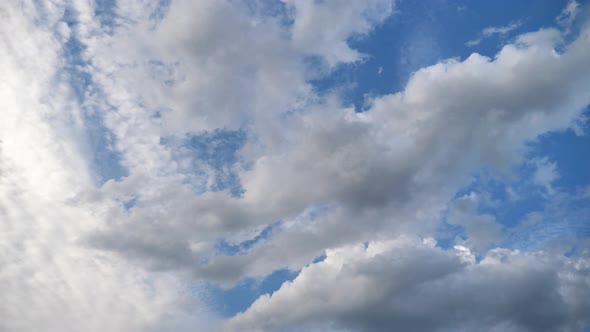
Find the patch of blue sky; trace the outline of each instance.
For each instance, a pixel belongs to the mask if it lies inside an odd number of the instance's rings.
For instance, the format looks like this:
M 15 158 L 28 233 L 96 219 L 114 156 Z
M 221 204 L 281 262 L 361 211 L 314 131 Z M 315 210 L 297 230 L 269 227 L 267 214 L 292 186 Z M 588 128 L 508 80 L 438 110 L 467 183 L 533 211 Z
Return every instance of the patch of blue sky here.
M 108 33 L 112 33 L 117 24 L 117 20 L 118 16 L 116 11 L 117 7 L 117 0 L 102 0 L 96 2 L 95 14 L 98 18 L 102 29 Z
M 136 197 L 133 197 L 133 198 L 123 201 L 123 206 L 126 210 L 130 210 L 131 209 L 135 206 L 137 205 L 138 201 Z
M 571 130 L 549 133 L 530 143 L 524 161 L 514 169 L 514 176 L 506 177 L 495 176 L 484 170 L 480 170 L 469 185 L 457 192 L 455 199 L 474 192 L 480 197 L 477 213 L 492 215 L 506 230 L 508 237 L 501 245 L 512 248 L 523 249 L 541 248 L 549 242 L 565 239 L 590 237 L 590 171 L 590 153 L 590 136 L 577 134 Z M 533 177 L 538 167 L 530 160 L 541 159 L 541 157 L 555 164 L 558 176 L 551 184 L 552 193 L 542 186 L 535 183 Z M 454 238 L 462 233 L 463 227 L 445 224 L 441 228 L 441 233 L 445 235 L 439 241 L 449 246 Z M 590 112 L 587 110 L 581 118 L 587 118 Z
M 289 11 L 287 5 L 283 1 L 279 0 L 268 0 L 264 1 L 254 0 L 244 0 L 243 2 L 250 13 L 256 16 L 260 15 L 274 19 L 278 18 L 283 25 L 287 27 L 293 25 L 293 18 L 289 15 Z
M 283 269 L 278 270 L 267 276 L 261 279 L 247 278 L 241 281 L 234 287 L 227 289 L 213 285 L 207 288 L 205 297 L 210 299 L 209 301 L 212 309 L 217 313 L 224 317 L 231 317 L 246 310 L 262 294 L 271 294 L 279 289 L 284 282 L 294 280 L 300 272 Z
M 232 316 L 246 309 L 262 294 L 270 294 L 278 289 L 283 283 L 291 281 L 298 275 L 298 272 L 284 269 L 273 272 L 261 281 L 253 278 L 247 278 L 242 281 L 231 289 L 226 289 L 213 285 L 206 288 L 210 299 L 213 303 L 213 308 L 219 313 L 224 316 Z M 280 220 L 267 226 L 254 237 L 237 244 L 230 243 L 223 239 L 218 240 L 216 244 L 216 251 L 222 255 L 237 255 L 244 254 L 256 244 L 273 236 L 284 225 Z M 310 208 L 305 213 L 307 219 L 313 222 L 328 214 L 331 207 L 330 205 L 319 205 Z M 313 259 L 312 264 L 318 263 L 326 259 L 325 253 Z
M 184 170 L 185 173 L 197 175 L 201 178 L 204 177 L 213 177 L 208 181 L 212 185 L 207 188 L 201 188 L 207 185 L 200 182 L 195 188 L 195 192 L 203 192 L 208 190 L 217 191 L 229 191 L 232 195 L 237 197 L 241 195 L 243 191 L 237 174 L 234 168 L 239 161 L 238 152 L 245 143 L 247 138 L 245 132 L 240 130 L 236 130 L 215 129 L 215 130 L 202 133 L 198 135 L 188 135 L 180 140 L 171 137 L 161 139 L 162 144 L 173 145 L 173 151 L 179 159 L 187 158 L 192 161 L 189 168 Z
M 261 241 L 271 238 L 275 234 L 281 231 L 285 227 L 285 223 L 281 219 L 268 225 L 251 238 L 238 243 L 231 243 L 221 237 L 216 244 L 216 253 L 223 255 L 236 255 L 245 253 L 256 244 Z M 309 208 L 302 214 L 304 222 L 321 222 L 322 218 L 328 215 L 333 206 L 330 204 L 318 204 L 320 205 L 315 205 Z
M 102 113 L 92 107 L 93 103 L 88 104 L 84 102 L 92 94 L 100 94 L 99 88 L 94 83 L 91 75 L 87 70 L 88 61 L 84 58 L 83 53 L 86 47 L 72 34 L 63 46 L 63 54 L 66 62 L 60 73 L 67 78 L 79 105 L 82 107 L 84 123 L 86 127 L 88 145 L 90 150 L 90 163 L 97 177 L 97 182 L 101 184 L 111 179 L 119 180 L 127 175 L 127 170 L 122 166 L 120 154 L 114 150 L 115 137 L 104 125 Z M 72 9 L 68 8 L 64 11 L 63 21 L 72 29 L 77 23 L 77 14 Z
M 281 226 L 281 222 L 279 221 L 269 225 L 262 229 L 262 231 L 252 238 L 237 244 L 230 243 L 224 239 L 219 239 L 216 244 L 215 248 L 218 253 L 225 255 L 235 255 L 243 253 L 247 250 L 251 248 L 257 243 L 262 240 L 267 239 Z
M 324 261 L 327 257 L 325 253 L 324 253 L 313 259 L 312 264 L 314 264 Z
M 150 15 L 150 19 L 156 22 L 158 22 L 163 18 L 164 18 L 169 8 L 172 1 L 173 0 L 158 0 L 154 10 Z
M 206 297 L 213 310 L 218 314 L 224 317 L 230 317 L 244 311 L 248 308 L 263 294 L 271 294 L 278 290 L 284 283 L 293 281 L 298 275 L 300 271 L 293 271 L 286 269 L 280 269 L 262 278 L 246 278 L 242 280 L 232 288 L 224 288 L 210 283 L 205 289 Z M 323 254 L 313 259 L 311 263 L 314 264 L 324 261 L 327 255 Z
M 544 155 L 550 160 L 556 162 L 559 173 L 559 177 L 554 182 L 555 186 L 570 191 L 590 185 L 590 131 L 586 128 L 587 133 L 583 135 L 578 135 L 572 130 L 568 130 L 563 132 L 549 133 L 529 146 L 540 155 Z M 590 116 L 590 108 L 585 113 L 586 116 Z M 588 127 L 588 121 L 585 126 Z
M 590 209 L 586 206 L 590 206 L 590 199 L 573 199 L 568 196 L 567 200 L 551 203 L 544 209 L 540 211 L 534 211 L 526 218 L 519 228 L 515 229 L 502 244 L 505 247 L 516 249 L 532 250 L 545 248 L 549 245 L 553 246 L 558 245 L 568 245 L 573 244 L 575 239 L 582 239 L 590 237 Z
M 535 171 L 535 167 L 528 162 L 524 162 L 515 169 L 511 181 L 495 176 L 484 170 L 480 170 L 471 184 L 457 192 L 455 199 L 475 192 L 479 196 L 478 203 L 477 213 L 494 215 L 501 224 L 506 227 L 512 227 L 519 223 L 530 211 L 541 209 L 547 197 L 544 189 L 532 183 L 531 179 Z
M 556 163 L 558 176 L 551 184 L 555 191 L 555 194 L 531 195 L 530 187 L 520 191 L 520 200 L 515 202 L 520 209 L 529 213 L 538 213 L 543 218 L 529 230 L 536 239 L 535 243 L 540 243 L 540 237 L 548 238 L 561 236 L 590 237 L 590 195 L 587 191 L 590 187 L 590 153 L 590 135 L 576 135 L 572 129 L 562 132 L 550 133 L 531 143 L 532 157 L 536 156 L 543 157 L 552 162 Z M 502 217 L 515 217 L 505 213 Z
M 456 239 L 461 237 L 464 233 L 464 227 L 457 225 L 450 224 L 445 220 L 447 216 L 443 216 L 443 222 L 439 225 L 437 229 L 437 233 L 435 239 L 438 247 L 447 250 L 451 248 L 455 245 Z
M 563 1 L 519 1 L 501 0 L 489 2 L 426 0 L 428 1 L 399 1 L 396 5 L 396 12 L 367 36 L 354 37 L 349 40 L 351 47 L 366 55 L 365 59 L 358 63 L 340 66 L 328 75 L 312 81 L 318 92 L 323 93 L 341 89 L 345 104 L 354 104 L 359 112 L 364 109 L 366 97 L 384 95 L 402 90 L 413 72 L 423 67 L 432 65 L 444 59 L 455 58 L 464 59 L 474 52 L 493 57 L 502 46 L 517 34 L 526 31 L 534 31 L 544 27 L 556 26 L 555 19 L 563 8 Z M 502 27 L 519 21 L 519 26 L 509 33 L 484 39 L 475 47 L 468 47 L 465 43 L 478 37 L 482 30 L 488 27 Z

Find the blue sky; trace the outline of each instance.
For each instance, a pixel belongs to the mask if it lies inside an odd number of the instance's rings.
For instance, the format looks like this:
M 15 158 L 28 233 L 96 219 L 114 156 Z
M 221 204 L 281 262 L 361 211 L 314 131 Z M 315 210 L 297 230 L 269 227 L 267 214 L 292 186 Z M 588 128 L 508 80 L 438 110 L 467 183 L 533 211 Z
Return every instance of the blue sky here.
M 571 332 L 590 331 L 590 48 L 590 3 L 584 0 L 470 1 L 430 0 L 279 0 L 53 1 L 34 0 L 0 4 L 0 108 L 5 110 L 0 126 L 0 258 L 0 330 L 5 331 L 268 331 L 407 331 Z
M 397 5 L 397 13 L 384 22 L 366 37 L 351 40 L 351 44 L 369 57 L 361 63 L 343 67 L 330 75 L 318 84 L 318 88 L 334 88 L 334 84 L 342 84 L 353 85 L 348 98 L 358 107 L 362 107 L 365 94 L 374 95 L 381 95 L 402 89 L 410 75 L 417 69 L 434 64 L 443 59 L 456 57 L 464 59 L 474 52 L 493 57 L 502 45 L 521 32 L 531 31 L 546 27 L 556 26 L 555 18 L 563 11 L 564 3 L 560 1 L 523 1 L 516 3 L 509 1 L 499 1 L 492 3 L 484 3 L 464 1 L 441 1 L 434 0 L 418 2 L 404 1 Z M 478 38 L 482 30 L 489 27 L 504 27 L 513 24 L 518 25 L 507 34 L 493 36 L 484 39 L 477 45 L 468 47 L 467 42 Z M 382 68 L 381 76 L 378 68 Z

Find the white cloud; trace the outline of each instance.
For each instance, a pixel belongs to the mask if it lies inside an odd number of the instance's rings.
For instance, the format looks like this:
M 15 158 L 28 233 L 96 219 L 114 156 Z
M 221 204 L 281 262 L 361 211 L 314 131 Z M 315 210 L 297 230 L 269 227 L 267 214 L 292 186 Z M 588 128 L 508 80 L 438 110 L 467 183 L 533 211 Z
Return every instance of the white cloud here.
M 558 172 L 556 162 L 552 162 L 545 158 L 540 159 L 535 159 L 531 161 L 535 167 L 535 171 L 533 175 L 533 182 L 537 185 L 541 186 L 545 188 L 548 194 L 553 194 L 554 190 L 552 186 L 552 183 L 557 180 L 560 176 Z
M 360 60 L 362 55 L 348 45 L 348 39 L 360 35 L 365 35 L 391 15 L 393 11 L 393 0 L 347 1 L 329 0 L 325 1 L 303 0 L 284 0 L 293 12 L 293 20 L 292 38 L 295 47 L 309 54 L 322 56 L 331 67 L 341 62 L 348 63 Z
M 231 319 L 227 329 L 239 331 L 279 331 L 320 330 L 324 327 L 344 328 L 348 331 L 389 331 L 393 325 L 405 331 L 460 331 L 477 329 L 483 331 L 575 331 L 588 322 L 589 304 L 586 299 L 589 289 L 587 252 L 583 256 L 567 258 L 544 253 L 523 253 L 501 249 L 490 250 L 478 264 L 467 258 L 467 249 L 459 248 L 454 253 L 434 246 L 430 241 L 402 238 L 383 242 L 370 242 L 367 247 L 363 245 L 349 246 L 326 251 L 326 260 L 305 267 L 293 281 L 285 283 L 274 294 L 261 296 L 249 309 Z
M 497 35 L 504 36 L 515 30 L 521 26 L 521 22 L 514 22 L 505 26 L 497 27 L 490 27 L 484 28 L 481 32 L 479 37 L 470 41 L 466 42 L 466 46 L 476 46 L 480 44 L 483 40 Z
M 562 11 L 560 15 L 556 19 L 558 23 L 568 29 L 572 26 L 572 24 L 578 15 L 581 7 L 579 3 L 575 0 L 569 0 L 566 6 Z
M 306 81 L 309 76 L 318 77 L 317 67 L 309 68 L 306 62 L 309 56 L 316 56 L 331 67 L 359 60 L 362 55 L 348 46 L 347 39 L 364 35 L 391 14 L 393 5 L 390 0 L 350 1 L 345 4 L 338 1 L 307 1 L 285 2 L 286 10 L 276 9 L 277 4 L 258 2 L 246 3 L 208 0 L 192 1 L 181 0 L 172 2 L 161 20 L 154 22 L 152 12 L 132 2 L 120 4 L 117 14 L 127 18 L 113 36 L 91 37 L 84 41 L 89 45 L 88 55 L 96 65 L 97 80 L 111 96 L 113 103 L 131 103 L 147 112 L 161 111 L 163 135 L 193 133 L 217 128 L 236 129 L 252 124 L 264 128 L 275 125 L 278 116 L 298 109 L 314 96 L 311 86 Z M 113 121 L 113 127 L 123 125 L 118 115 Z M 139 23 L 130 25 L 130 19 Z
M 518 44 L 505 46 L 493 60 L 474 53 L 464 61 L 450 60 L 422 69 L 414 74 L 403 92 L 376 98 L 367 113 L 359 114 L 325 105 L 321 111 L 304 114 L 287 135 L 301 138 L 292 145 L 257 160 L 252 169 L 240 173 L 245 192 L 240 201 L 251 207 L 246 210 L 268 211 L 271 215 L 291 217 L 307 207 L 329 202 L 338 206 L 317 221 L 300 221 L 266 242 L 254 247 L 249 254 L 230 258 L 218 258 L 225 271 L 231 261 L 237 270 L 258 274 L 287 266 L 298 257 L 309 258 L 326 247 L 345 244 L 354 239 L 382 236 L 388 232 L 398 233 L 403 230 L 414 232 L 426 231 L 436 222 L 457 189 L 471 180 L 466 174 L 479 167 L 502 170 L 519 161 L 522 145 L 544 132 L 561 129 L 571 125 L 590 100 L 586 87 L 589 72 L 581 71 L 590 51 L 587 33 L 583 34 L 558 58 L 553 52 L 554 31 L 541 30 L 518 38 Z M 485 223 L 495 239 L 499 239 L 499 231 L 490 219 Z M 302 246 L 288 239 L 305 239 L 306 246 Z M 216 270 L 220 266 L 212 259 L 211 268 Z
M 2 110 L 0 125 L 0 217 L 2 224 L 0 235 L 0 330 L 13 332 L 44 331 L 117 331 L 121 332 L 155 330 L 168 320 L 205 322 L 198 301 L 178 294 L 183 282 L 175 276 L 150 274 L 138 269 L 119 257 L 80 246 L 79 239 L 105 221 L 94 214 L 105 206 L 82 207 L 72 203 L 72 198 L 95 185 L 88 158 L 84 111 L 77 102 L 64 62 L 64 44 L 70 32 L 60 21 L 66 6 L 56 1 L 38 4 L 2 2 L 0 6 L 0 68 L 2 79 L 0 83 L 0 106 Z
M 127 219 L 133 227 L 153 220 L 160 222 L 169 216 L 170 201 L 180 207 L 197 197 L 184 182 L 189 176 L 182 167 L 184 160 L 174 160 L 173 147 L 161 144 L 162 137 L 222 128 L 236 129 L 253 122 L 254 127 L 273 123 L 275 115 L 291 112 L 314 96 L 306 80 L 305 57 L 311 54 L 328 57 L 330 66 L 354 60 L 348 55 L 357 53 L 346 45 L 349 37 L 366 33 L 388 15 L 377 3 L 343 8 L 355 8 L 346 16 L 354 26 L 335 27 L 324 39 L 334 45 L 342 44 L 344 53 L 326 53 L 306 45 L 306 25 L 295 20 L 297 46 L 289 34 L 291 28 L 276 18 L 235 2 L 205 1 L 176 1 L 166 8 L 140 2 L 118 2 L 112 9 L 114 27 L 103 27 L 93 1 L 23 3 L 3 3 L 0 8 L 2 19 L 1 76 L 2 135 L 0 141 L 2 216 L 7 231 L 0 236 L 1 265 L 0 286 L 2 296 L 0 328 L 7 331 L 64 330 L 156 331 L 189 329 L 196 324 L 202 328 L 216 318 L 204 319 L 199 300 L 181 295 L 183 275 L 144 271 L 131 264 L 127 258 L 83 246 L 89 233 L 116 225 Z M 111 238 L 109 243 L 128 248 L 165 246 L 151 251 L 157 258 L 171 251 L 176 263 L 191 264 L 182 257 L 184 243 L 181 237 L 195 212 L 211 209 L 211 218 L 204 222 L 196 240 L 189 243 L 189 252 L 209 250 L 208 244 L 227 227 L 235 227 L 229 219 L 237 219 L 244 210 L 224 193 L 210 193 L 199 197 L 196 205 L 184 210 L 186 219 L 174 218 L 159 236 L 140 238 L 146 234 L 139 229 L 138 241 L 125 229 L 121 239 Z M 120 155 L 122 166 L 130 175 L 120 182 L 110 181 L 99 189 L 91 163 L 95 152 L 90 149 L 88 115 L 103 121 L 105 134 L 112 134 L 113 146 L 101 147 Z M 139 200 L 138 210 L 126 211 L 121 203 L 135 198 Z M 230 209 L 221 217 L 216 215 L 229 205 Z M 149 206 L 143 213 L 139 206 Z M 195 21 L 193 13 L 201 14 Z
M 572 125 L 590 100 L 588 89 L 590 69 L 584 65 L 590 53 L 589 31 L 584 31 L 559 56 L 552 50 L 561 39 L 559 30 L 547 29 L 518 36 L 513 44 L 508 44 L 492 59 L 474 53 L 465 60 L 450 59 L 415 72 L 402 92 L 370 99 L 367 113 L 356 113 L 351 109 L 343 109 L 335 98 L 313 102 L 275 124 L 279 127 L 252 132 L 254 140 L 247 142 L 245 151 L 257 151 L 243 156 L 248 162 L 248 167 L 236 169 L 244 192 L 240 198 L 223 192 L 207 193 L 195 197 L 189 186 L 182 184 L 182 177 L 165 176 L 158 178 L 150 174 L 174 174 L 173 162 L 150 154 L 168 147 L 149 140 L 155 149 L 146 148 L 146 160 L 124 151 L 140 171 L 155 161 L 162 164 L 146 174 L 133 190 L 141 203 L 128 214 L 116 214 L 118 221 L 93 238 L 94 244 L 126 253 L 152 266 L 196 270 L 197 275 L 223 281 L 234 280 L 246 275 L 263 275 L 281 267 L 298 268 L 329 247 L 401 232 L 429 232 L 438 224 L 440 215 L 458 188 L 470 182 L 469 172 L 480 167 L 501 171 L 519 161 L 522 145 L 546 132 L 564 129 Z M 218 237 L 278 221 L 285 220 L 285 228 L 280 228 L 273 237 L 256 245 L 243 255 L 232 257 L 208 257 L 207 264 L 198 266 L 187 263 L 201 260 Z M 326 204 L 332 207 L 323 216 L 312 220 L 301 214 L 306 210 Z M 132 177 L 110 188 L 126 188 Z M 145 139 L 145 128 L 132 135 Z M 495 233 L 492 220 L 486 233 Z M 296 239 L 305 239 L 307 245 L 303 248 Z M 120 136 L 130 145 L 131 137 Z M 133 143 L 129 149 L 137 149 L 139 144 Z

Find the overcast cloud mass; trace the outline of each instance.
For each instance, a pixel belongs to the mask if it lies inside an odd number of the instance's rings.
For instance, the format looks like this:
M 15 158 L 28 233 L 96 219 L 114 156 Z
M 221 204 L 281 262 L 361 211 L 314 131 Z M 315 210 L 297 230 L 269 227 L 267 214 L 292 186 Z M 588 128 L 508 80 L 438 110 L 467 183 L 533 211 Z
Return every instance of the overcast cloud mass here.
M 48 331 L 179 332 L 197 331 L 498 332 L 590 332 L 590 3 L 580 1 L 473 2 L 388 0 L 0 0 L 0 332 Z

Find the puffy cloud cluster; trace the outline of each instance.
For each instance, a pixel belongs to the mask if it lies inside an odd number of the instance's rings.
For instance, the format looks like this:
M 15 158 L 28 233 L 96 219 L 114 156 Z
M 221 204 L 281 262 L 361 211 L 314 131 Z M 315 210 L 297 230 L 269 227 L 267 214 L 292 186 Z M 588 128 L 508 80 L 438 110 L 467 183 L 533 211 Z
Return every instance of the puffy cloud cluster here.
M 440 249 L 432 239 L 399 238 L 394 240 L 350 246 L 327 250 L 325 260 L 305 267 L 292 282 L 287 282 L 273 294 L 260 297 L 248 310 L 232 318 L 228 324 L 228 329 L 238 331 L 384 331 L 395 329 L 406 331 L 552 331 L 577 331 L 589 322 L 590 307 L 587 299 L 590 281 L 588 253 L 569 258 L 542 252 L 524 253 L 502 249 L 491 250 L 476 263 L 467 248 L 457 246 L 455 251 Z
M 151 261 L 159 259 L 153 253 L 162 250 L 163 265 L 174 265 L 174 257 L 185 257 L 179 267 L 186 268 L 188 262 L 202 259 L 201 249 L 212 246 L 214 239 L 283 220 L 284 224 L 274 236 L 257 244 L 243 255 L 213 257 L 204 265 L 192 266 L 198 275 L 233 280 L 249 275 L 263 275 L 281 267 L 295 268 L 321 253 L 325 248 L 402 232 L 430 232 L 439 220 L 440 214 L 459 187 L 468 183 L 470 171 L 482 167 L 502 172 L 520 160 L 520 152 L 524 144 L 547 132 L 565 129 L 572 125 L 590 100 L 590 94 L 586 88 L 590 82 L 590 69 L 584 65 L 590 53 L 589 33 L 586 28 L 571 44 L 563 45 L 558 30 L 547 29 L 519 36 L 513 44 L 505 45 L 493 59 L 474 54 L 464 60 L 451 59 L 416 71 L 402 92 L 372 99 L 367 111 L 361 114 L 342 107 L 330 97 L 290 116 L 282 126 L 283 138 L 266 146 L 262 135 L 247 143 L 245 151 L 260 150 L 244 156 L 249 166 L 236 169 L 244 192 L 238 198 L 222 192 L 208 193 L 195 197 L 180 185 L 173 190 L 168 187 L 153 197 L 141 197 L 145 204 L 133 209 L 129 219 L 97 236 L 96 242 L 119 243 L 135 256 Z M 306 213 L 326 206 L 319 217 L 310 218 Z M 501 235 L 491 220 L 486 227 L 497 237 Z M 132 225 L 136 225 L 134 235 L 124 235 Z M 560 53 L 554 51 L 559 45 L 565 50 Z M 154 222 L 138 224 L 147 218 Z M 139 241 L 137 246 L 129 248 L 133 241 Z
M 23 1 L 0 3 L 1 30 L 0 59 L 0 105 L 3 109 L 0 138 L 0 213 L 3 230 L 0 234 L 0 329 L 4 331 L 58 331 L 73 330 L 96 331 L 183 331 L 195 328 L 210 329 L 215 317 L 205 319 L 206 309 L 191 294 L 182 275 L 149 272 L 130 264 L 126 258 L 85 246 L 87 236 L 123 218 L 126 213 L 122 204 L 140 196 L 144 205 L 163 196 L 163 187 L 171 192 L 180 187 L 179 205 L 194 200 L 195 194 L 183 187 L 182 165 L 176 167 L 170 147 L 161 145 L 161 138 L 223 127 L 240 127 L 260 115 L 262 124 L 267 113 L 286 112 L 310 93 L 303 61 L 308 51 L 294 46 L 286 28 L 277 19 L 243 3 L 213 1 L 176 1 L 172 4 L 135 2 L 103 3 L 88 1 Z M 129 175 L 124 182 L 101 185 L 101 178 L 117 172 L 116 167 Z M 182 233 L 188 222 L 177 219 L 170 232 Z M 358 20 L 377 23 L 358 5 Z M 137 243 L 125 238 L 110 240 L 120 246 L 133 246 Z M 329 37 L 335 43 L 346 43 L 347 33 Z M 155 216 L 139 216 L 134 221 L 140 226 Z M 368 22 L 350 32 L 364 33 L 370 28 Z M 176 262 L 191 264 L 175 254 Z M 109 156 L 109 160 L 97 160 L 98 156 Z M 163 204 L 176 200 L 170 195 Z
M 371 31 L 375 25 L 380 23 L 392 14 L 393 8 L 391 0 L 373 0 L 360 2 L 356 1 L 338 1 L 330 0 L 321 2 L 310 0 L 298 1 L 286 0 L 293 17 L 292 39 L 296 48 L 312 55 L 321 56 L 331 66 L 341 63 L 348 63 L 358 61 L 362 55 L 347 44 L 349 38 L 365 35 Z

